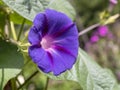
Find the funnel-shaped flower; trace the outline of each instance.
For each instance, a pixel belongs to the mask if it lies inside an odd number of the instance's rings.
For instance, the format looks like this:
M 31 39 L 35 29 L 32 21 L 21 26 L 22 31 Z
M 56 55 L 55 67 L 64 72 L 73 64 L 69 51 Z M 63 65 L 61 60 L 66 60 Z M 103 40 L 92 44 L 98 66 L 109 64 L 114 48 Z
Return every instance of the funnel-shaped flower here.
M 76 60 L 76 59 L 78 52 L 78 32 L 76 26 L 71 20 L 70 18 L 69 18 L 64 14 L 60 12 L 58 12 L 54 10 L 47 9 L 44 13 L 41 13 L 37 14 L 33 22 L 34 25 L 31 28 L 28 37 L 29 41 L 31 44 L 28 51 L 30 56 L 34 63 L 36 63 L 39 68 L 44 72 L 46 73 L 53 72 L 54 75 L 58 75 L 67 70 L 71 69 Z

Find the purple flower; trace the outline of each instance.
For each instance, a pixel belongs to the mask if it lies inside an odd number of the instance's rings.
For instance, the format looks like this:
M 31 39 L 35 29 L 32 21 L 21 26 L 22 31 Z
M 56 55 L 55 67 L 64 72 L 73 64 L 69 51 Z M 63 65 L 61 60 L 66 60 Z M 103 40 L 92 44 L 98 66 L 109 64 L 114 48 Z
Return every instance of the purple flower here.
M 93 35 L 90 39 L 91 43 L 96 43 L 99 39 L 100 38 L 96 35 Z
M 109 4 L 108 11 L 111 12 L 113 11 L 111 10 L 113 10 L 115 6 L 118 2 L 117 0 L 109 0 L 110 3 Z
M 115 5 L 119 2 L 116 0 L 110 0 L 110 3 L 114 5 Z
M 76 26 L 72 21 L 70 18 L 69 18 L 64 14 L 60 12 L 58 12 L 54 10 L 47 9 L 44 13 L 41 13 L 37 14 L 33 22 L 34 25 L 31 28 L 28 37 L 28 39 L 31 45 L 28 50 L 29 55 L 33 61 L 33 62 L 37 64 L 37 65 L 42 71 L 46 73 L 53 72 L 54 75 L 58 75 L 67 70 L 71 69 L 76 60 L 76 59 L 78 52 L 78 32 Z
M 100 26 L 98 29 L 98 33 L 101 37 L 105 37 L 108 33 L 108 27 L 106 26 Z

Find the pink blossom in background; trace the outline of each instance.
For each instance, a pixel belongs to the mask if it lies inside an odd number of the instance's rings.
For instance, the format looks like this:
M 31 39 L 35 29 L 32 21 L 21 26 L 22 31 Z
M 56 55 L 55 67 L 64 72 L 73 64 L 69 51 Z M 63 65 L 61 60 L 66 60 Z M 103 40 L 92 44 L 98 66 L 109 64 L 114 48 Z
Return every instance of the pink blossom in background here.
M 99 36 L 104 37 L 107 35 L 109 30 L 107 26 L 101 26 L 98 28 L 98 32 Z
M 115 5 L 119 2 L 117 0 L 110 0 L 110 3 Z
M 108 11 L 111 12 L 112 12 L 115 6 L 118 2 L 117 0 L 109 0 L 109 4 Z
M 99 36 L 95 35 L 94 35 L 90 38 L 90 42 L 93 43 L 94 43 L 98 42 L 99 38 Z

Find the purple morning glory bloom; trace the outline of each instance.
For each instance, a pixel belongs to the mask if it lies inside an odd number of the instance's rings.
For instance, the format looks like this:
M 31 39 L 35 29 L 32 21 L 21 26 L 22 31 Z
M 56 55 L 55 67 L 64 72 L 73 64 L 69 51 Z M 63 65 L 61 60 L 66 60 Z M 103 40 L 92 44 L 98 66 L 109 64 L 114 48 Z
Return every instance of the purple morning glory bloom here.
M 105 25 L 106 26 L 101 26 L 98 28 L 98 32 L 101 37 L 105 37 L 108 33 L 108 31 L 109 31 L 107 26 Z
M 42 71 L 46 73 L 53 72 L 54 75 L 58 75 L 67 70 L 71 69 L 76 60 L 76 59 L 78 52 L 78 32 L 76 26 L 69 17 L 62 13 L 54 10 L 48 9 L 43 13 L 41 13 L 37 14 L 33 22 L 34 25 L 31 28 L 28 37 L 28 39 L 31 45 L 28 50 L 29 55 L 33 61 L 33 62 L 37 64 L 37 65 Z

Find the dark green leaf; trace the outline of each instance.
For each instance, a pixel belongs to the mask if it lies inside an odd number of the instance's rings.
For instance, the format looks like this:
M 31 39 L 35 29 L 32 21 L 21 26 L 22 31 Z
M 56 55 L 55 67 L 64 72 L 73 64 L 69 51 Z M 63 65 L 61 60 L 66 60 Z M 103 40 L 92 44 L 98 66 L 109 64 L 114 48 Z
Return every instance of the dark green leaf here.
M 17 47 L 14 45 L 10 43 L 4 41 L 0 39 L 0 90 L 2 90 L 2 89 L 8 81 L 10 79 L 14 77 L 20 72 L 23 65 L 23 58 L 21 54 L 17 51 Z

